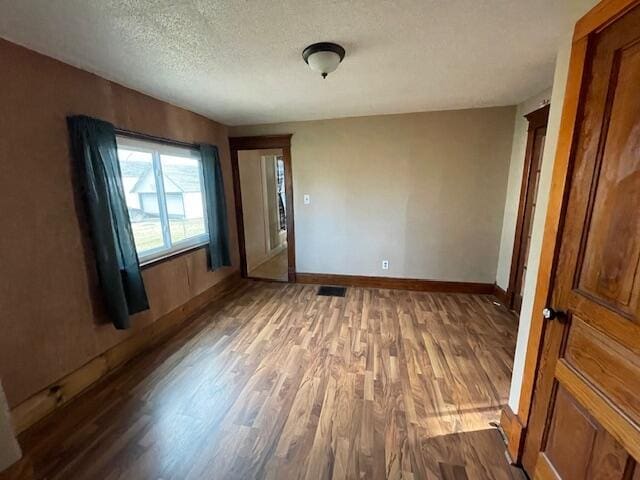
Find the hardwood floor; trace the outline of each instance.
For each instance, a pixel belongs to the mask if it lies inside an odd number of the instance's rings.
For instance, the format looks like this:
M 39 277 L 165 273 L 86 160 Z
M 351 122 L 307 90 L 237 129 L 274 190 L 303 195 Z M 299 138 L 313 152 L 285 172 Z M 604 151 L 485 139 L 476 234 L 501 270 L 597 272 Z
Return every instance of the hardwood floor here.
M 254 269 L 249 272 L 250 277 L 258 279 L 268 279 L 286 282 L 288 279 L 288 251 L 285 249 L 273 258 Z
M 15 478 L 114 479 L 329 479 L 354 478 L 377 479 L 516 479 L 521 473 L 507 465 L 499 432 L 489 426 L 507 399 L 517 327 L 512 316 L 486 296 L 349 288 L 345 298 L 315 296 L 317 287 L 308 285 L 248 282 L 240 290 L 210 306 L 168 342 L 138 358 L 21 436 L 25 458 L 7 474 Z

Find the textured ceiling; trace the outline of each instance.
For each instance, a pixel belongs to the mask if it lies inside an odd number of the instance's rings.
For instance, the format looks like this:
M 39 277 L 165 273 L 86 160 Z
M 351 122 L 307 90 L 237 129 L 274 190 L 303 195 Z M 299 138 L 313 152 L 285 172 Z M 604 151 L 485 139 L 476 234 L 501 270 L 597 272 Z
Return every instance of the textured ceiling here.
M 569 32 L 574 21 L 569 0 L 181 0 L 0 0 L 0 36 L 71 64 L 230 125 L 515 104 L 551 85 L 554 59 L 560 37 Z M 317 41 L 335 41 L 346 47 L 347 55 L 339 69 L 324 80 L 309 69 L 301 58 L 302 48 Z

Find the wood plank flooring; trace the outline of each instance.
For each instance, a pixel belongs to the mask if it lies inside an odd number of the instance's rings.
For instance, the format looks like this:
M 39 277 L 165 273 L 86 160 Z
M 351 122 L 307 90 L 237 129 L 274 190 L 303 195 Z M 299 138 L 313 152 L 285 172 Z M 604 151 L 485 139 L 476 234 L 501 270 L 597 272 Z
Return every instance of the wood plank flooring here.
M 315 296 L 316 286 L 248 281 L 239 291 L 215 303 L 164 344 L 133 361 L 19 437 L 26 457 L 6 474 L 12 478 L 87 479 L 401 479 L 517 479 L 520 473 L 508 466 L 498 431 L 490 427 L 507 398 L 517 326 L 514 318 L 488 296 L 349 288 L 345 298 Z

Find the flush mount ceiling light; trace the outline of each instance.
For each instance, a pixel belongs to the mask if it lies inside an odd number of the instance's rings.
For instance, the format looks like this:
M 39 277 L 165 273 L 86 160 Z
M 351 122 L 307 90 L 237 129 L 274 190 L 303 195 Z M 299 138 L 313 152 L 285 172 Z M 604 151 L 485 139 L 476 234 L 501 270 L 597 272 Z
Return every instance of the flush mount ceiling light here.
M 345 55 L 345 51 L 343 47 L 334 43 L 323 42 L 313 44 L 305 48 L 302 54 L 304 60 L 312 70 L 319 72 L 324 79 L 330 73 L 336 70 L 343 59 Z

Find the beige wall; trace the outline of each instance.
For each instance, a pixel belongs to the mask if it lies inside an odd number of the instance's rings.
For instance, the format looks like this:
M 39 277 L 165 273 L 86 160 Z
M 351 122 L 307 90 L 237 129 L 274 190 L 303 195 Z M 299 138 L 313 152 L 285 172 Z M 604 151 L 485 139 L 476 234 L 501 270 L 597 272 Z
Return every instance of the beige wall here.
M 5 68 L 0 68 L 0 131 L 0 182 L 3 228 L 0 238 L 1 265 L 0 294 L 0 373 L 9 403 L 12 407 L 126 338 L 215 284 L 237 269 L 238 261 L 232 184 L 226 127 L 203 117 L 152 98 L 0 39 L 0 58 Z M 152 308 L 133 317 L 133 329 L 126 331 L 116 331 L 106 317 L 100 295 L 91 246 L 88 239 L 83 202 L 80 198 L 69 149 L 66 115 L 84 114 L 107 120 L 122 128 L 187 142 L 204 142 L 219 145 L 226 192 L 233 268 L 226 268 L 213 273 L 207 271 L 205 253 L 202 249 L 144 270 L 143 277 Z
M 231 128 L 232 135 L 249 135 L 293 133 L 292 146 L 297 270 L 301 272 L 372 275 L 457 281 L 494 282 L 495 278 L 512 139 L 515 107 L 478 109 L 364 117 Z M 390 260 L 390 270 L 381 270 L 382 259 Z M 310 194 L 311 204 L 303 205 L 303 194 Z
M 544 224 L 546 217 L 552 173 L 556 150 L 566 86 L 570 56 L 572 34 L 568 32 L 559 47 L 557 55 L 546 140 L 543 154 L 541 175 L 532 230 L 529 261 L 525 281 L 523 299 L 521 310 L 509 401 L 509 406 L 517 414 L 524 369 L 524 363 L 532 316 L 542 314 L 538 312 L 533 312 L 533 305 L 543 237 Z M 576 21 L 598 2 L 595 0 L 571 0 L 567 5 Z
M 563 43 L 557 55 L 546 140 L 543 156 L 536 207 L 532 228 L 530 251 L 525 280 L 518 332 L 511 387 L 510 391 L 509 404 L 513 411 L 517 413 L 520 394 L 520 388 L 524 371 L 524 362 L 531 321 L 536 282 L 538 271 L 544 225 L 547 210 L 551 179 L 556 149 L 568 70 L 571 42 L 569 36 Z
M 508 287 L 519 203 L 525 155 L 528 133 L 528 121 L 524 116 L 542 107 L 544 102 L 551 100 L 551 87 L 519 104 L 516 109 L 513 140 L 512 146 L 506 197 L 496 279 L 496 284 L 506 291 Z

